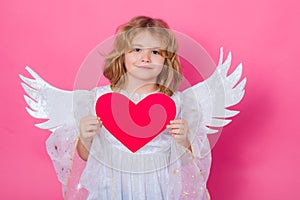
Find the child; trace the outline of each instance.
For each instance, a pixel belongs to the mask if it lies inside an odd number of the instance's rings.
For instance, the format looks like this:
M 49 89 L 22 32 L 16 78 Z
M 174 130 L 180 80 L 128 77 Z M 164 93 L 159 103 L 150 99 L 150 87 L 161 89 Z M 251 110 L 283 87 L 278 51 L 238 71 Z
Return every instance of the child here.
M 180 94 L 177 89 L 182 79 L 180 62 L 177 53 L 177 40 L 165 22 L 161 20 L 143 16 L 137 16 L 119 28 L 116 37 L 113 50 L 106 57 L 104 68 L 104 76 L 110 81 L 110 85 L 96 88 L 91 91 L 78 91 L 68 92 L 56 89 L 45 82 L 29 68 L 26 68 L 36 80 L 32 80 L 21 76 L 22 80 L 32 88 L 22 83 L 25 90 L 31 97 L 37 101 L 38 105 L 25 96 L 26 101 L 34 111 L 27 109 L 32 116 L 39 118 L 49 118 L 47 122 L 38 125 L 39 127 L 50 129 L 53 133 L 47 141 L 47 150 L 53 162 L 59 179 L 64 186 L 65 198 L 74 199 L 71 193 L 76 193 L 69 186 L 72 181 L 72 175 L 79 178 L 78 190 L 83 187 L 88 191 L 88 199 L 114 199 L 118 200 L 167 199 L 171 200 L 182 199 L 194 199 L 205 200 L 210 199 L 206 186 L 210 168 L 211 160 L 210 147 L 206 134 L 217 132 L 205 126 L 216 127 L 224 126 L 228 121 L 220 119 L 233 116 L 238 113 L 223 109 L 239 102 L 243 96 L 244 92 L 245 78 L 240 84 L 236 85 L 241 73 L 241 69 L 233 76 L 227 78 L 227 71 L 230 65 L 230 56 L 222 65 L 222 51 L 218 69 L 206 82 L 205 87 L 201 82 Z M 168 96 L 176 103 L 176 118 L 170 122 L 166 129 L 144 146 L 134 153 L 129 150 L 102 125 L 101 120 L 95 116 L 95 112 L 91 113 L 98 98 L 103 95 L 112 92 L 121 93 L 135 103 L 154 93 L 162 93 Z M 206 107 L 219 100 L 218 95 L 225 92 L 226 99 L 223 107 L 218 104 L 215 110 L 210 110 Z M 76 148 L 81 160 L 87 161 L 82 172 L 76 169 Z M 214 84 L 221 75 L 225 89 Z M 219 117 L 210 121 L 213 117 Z M 196 96 L 192 91 L 196 91 Z M 235 98 L 230 98 L 233 94 Z
M 167 126 L 168 129 L 159 135 L 135 153 L 130 152 L 101 125 L 101 121 L 95 116 L 89 115 L 80 119 L 80 138 L 77 147 L 78 153 L 83 160 L 88 160 L 87 166 L 82 177 L 82 184 L 89 190 L 91 199 L 179 199 L 180 197 L 202 199 L 206 196 L 205 187 L 205 183 L 201 183 L 194 188 L 195 190 L 199 187 L 203 186 L 203 192 L 195 195 L 176 191 L 181 188 L 179 173 L 177 176 L 177 167 L 181 168 L 179 156 L 186 157 L 192 160 L 192 156 L 188 134 L 188 127 L 187 122 L 183 119 L 178 117 Z M 109 79 L 111 83 L 110 87 L 100 88 L 97 97 L 108 92 L 118 92 L 126 96 L 136 103 L 152 93 L 163 93 L 171 97 L 177 104 L 177 110 L 180 110 L 180 99 L 179 94 L 175 92 L 181 80 L 181 68 L 177 54 L 177 43 L 176 39 L 165 22 L 161 20 L 140 16 L 133 19 L 119 28 L 115 42 L 113 51 L 107 57 L 104 68 L 104 75 Z M 90 178 L 98 179 L 98 183 L 90 182 Z M 172 164 L 168 161 L 170 157 L 174 157 L 174 163 Z M 92 147 L 92 157 L 88 158 Z M 182 147 L 182 149 L 176 145 L 176 143 Z M 181 156 L 182 152 L 187 156 Z M 109 156 L 111 160 L 104 158 Z M 102 174 L 97 178 L 96 174 Z M 177 150 L 170 151 L 172 148 Z M 189 149 L 185 152 L 184 153 L 184 149 Z M 96 164 L 101 162 L 105 164 Z M 176 166 L 176 169 L 170 170 Z M 201 170 L 197 169 L 199 174 Z M 200 176 L 196 174 L 193 176 Z

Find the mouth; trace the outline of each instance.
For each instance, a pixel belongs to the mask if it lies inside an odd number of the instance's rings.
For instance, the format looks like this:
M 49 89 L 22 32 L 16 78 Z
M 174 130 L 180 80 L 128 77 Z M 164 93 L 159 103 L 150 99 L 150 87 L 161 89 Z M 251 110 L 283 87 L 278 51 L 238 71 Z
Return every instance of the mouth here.
M 145 69 L 149 69 L 147 70 L 153 69 L 153 66 L 145 65 L 140 65 L 135 67 L 138 67 L 136 68 Z

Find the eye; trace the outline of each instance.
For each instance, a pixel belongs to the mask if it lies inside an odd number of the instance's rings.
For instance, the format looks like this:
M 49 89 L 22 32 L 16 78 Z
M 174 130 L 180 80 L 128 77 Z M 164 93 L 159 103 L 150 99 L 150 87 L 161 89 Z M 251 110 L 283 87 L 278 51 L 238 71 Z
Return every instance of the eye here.
M 131 51 L 136 52 L 141 52 L 142 49 L 140 48 L 133 48 L 133 50 Z
M 160 51 L 158 50 L 154 50 L 151 52 L 155 55 L 160 55 Z

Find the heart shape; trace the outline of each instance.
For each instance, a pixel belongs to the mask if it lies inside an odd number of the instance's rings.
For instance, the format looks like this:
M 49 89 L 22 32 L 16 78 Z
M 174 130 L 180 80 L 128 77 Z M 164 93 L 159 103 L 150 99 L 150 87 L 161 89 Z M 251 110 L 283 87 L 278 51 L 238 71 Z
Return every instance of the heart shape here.
M 108 93 L 99 97 L 96 103 L 96 114 L 101 120 L 104 127 L 117 139 L 131 151 L 135 152 L 141 148 L 153 139 L 164 130 L 169 122 L 175 118 L 176 114 L 176 107 L 174 101 L 169 96 L 160 93 L 150 94 L 138 103 L 134 104 L 130 99 L 123 95 L 118 93 Z

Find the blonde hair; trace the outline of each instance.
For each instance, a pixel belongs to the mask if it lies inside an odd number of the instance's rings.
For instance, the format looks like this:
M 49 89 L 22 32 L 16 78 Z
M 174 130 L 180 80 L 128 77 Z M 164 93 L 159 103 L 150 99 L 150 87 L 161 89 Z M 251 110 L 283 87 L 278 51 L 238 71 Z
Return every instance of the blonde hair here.
M 120 89 L 125 82 L 124 74 L 126 74 L 125 61 L 125 53 L 129 51 L 131 47 L 131 43 L 133 39 L 136 35 L 142 31 L 149 31 L 152 35 L 160 37 L 164 45 L 161 54 L 165 59 L 163 68 L 161 72 L 157 78 L 157 84 L 159 91 L 171 97 L 176 90 L 177 90 L 182 79 L 181 71 L 181 67 L 177 53 L 177 49 L 178 47 L 176 38 L 170 30 L 168 24 L 162 20 L 148 17 L 144 16 L 139 16 L 132 19 L 127 23 L 122 25 L 117 29 L 116 38 L 114 42 L 114 48 L 109 54 L 105 56 L 104 71 L 103 73 L 106 78 L 108 78 L 111 84 L 111 88 L 114 90 Z

